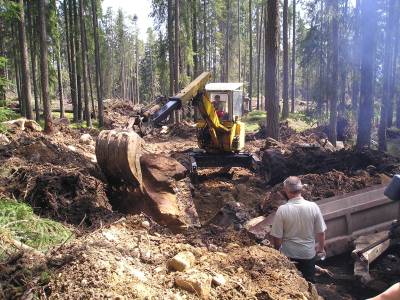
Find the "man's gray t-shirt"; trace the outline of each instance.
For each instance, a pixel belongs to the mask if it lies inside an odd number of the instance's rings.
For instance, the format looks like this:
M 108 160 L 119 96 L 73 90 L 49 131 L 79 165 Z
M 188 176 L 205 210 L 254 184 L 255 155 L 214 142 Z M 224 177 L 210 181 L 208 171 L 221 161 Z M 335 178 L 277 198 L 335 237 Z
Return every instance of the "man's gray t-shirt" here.
M 281 251 L 288 257 L 298 259 L 311 259 L 316 255 L 315 246 L 315 234 L 324 232 L 327 229 L 321 212 L 317 204 L 306 200 L 300 196 L 289 200 L 286 204 L 280 206 L 277 211 L 275 216 L 270 234 L 275 237 L 282 239 L 282 244 Z

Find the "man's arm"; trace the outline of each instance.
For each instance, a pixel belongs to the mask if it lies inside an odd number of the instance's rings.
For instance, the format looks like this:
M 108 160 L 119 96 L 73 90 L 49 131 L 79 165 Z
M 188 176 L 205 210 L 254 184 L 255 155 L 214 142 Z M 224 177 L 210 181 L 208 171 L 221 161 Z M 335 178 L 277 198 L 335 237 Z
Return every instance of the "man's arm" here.
M 272 236 L 272 241 L 275 249 L 279 250 L 282 244 L 283 234 L 283 222 L 282 217 L 281 210 L 279 207 L 278 209 L 274 217 L 274 218 L 270 234 L 271 238 Z
M 323 252 L 325 247 L 325 231 L 316 234 L 316 242 L 317 240 L 316 250 L 317 254 L 319 252 Z
M 279 250 L 282 244 L 282 240 L 283 239 L 272 236 L 274 248 L 277 250 Z

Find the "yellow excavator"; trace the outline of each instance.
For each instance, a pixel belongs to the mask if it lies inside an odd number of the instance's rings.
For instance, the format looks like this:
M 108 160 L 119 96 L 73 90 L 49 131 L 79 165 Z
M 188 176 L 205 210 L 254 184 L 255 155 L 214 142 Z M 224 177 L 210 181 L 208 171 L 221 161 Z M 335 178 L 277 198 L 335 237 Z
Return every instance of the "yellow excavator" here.
M 128 213 L 142 211 L 151 215 L 161 224 L 171 227 L 177 227 L 199 225 L 199 220 L 186 176 L 188 165 L 185 167 L 173 158 L 159 154 L 150 154 L 142 150 L 146 148 L 144 140 L 131 128 L 128 129 L 103 130 L 99 135 L 96 142 L 96 153 L 97 161 L 113 190 L 119 193 L 116 208 Z M 141 119 L 151 126 L 161 125 L 170 116 L 171 112 L 191 103 L 197 111 L 200 117 L 196 119 L 197 137 L 199 149 L 195 149 L 187 153 L 190 160 L 190 173 L 195 179 L 198 168 L 222 167 L 228 169 L 232 167 L 258 168 L 259 160 L 253 155 L 243 152 L 245 140 L 245 124 L 240 121 L 243 111 L 243 99 L 242 83 L 215 83 L 207 84 L 211 77 L 210 72 L 204 72 L 176 95 L 168 100 L 161 108 L 150 113 L 146 112 Z
M 172 112 L 191 102 L 201 117 L 196 120 L 198 148 L 188 153 L 191 160 L 191 172 L 196 172 L 197 168 L 210 167 L 222 167 L 229 168 L 234 167 L 257 168 L 259 161 L 253 154 L 243 152 L 245 141 L 245 124 L 240 121 L 243 111 L 243 92 L 241 83 L 213 83 L 207 84 L 211 78 L 210 72 L 204 72 L 176 95 L 170 98 L 163 107 L 148 117 L 148 122 L 155 126 L 168 118 Z M 103 130 L 97 139 L 96 152 L 98 163 L 106 176 L 114 182 L 124 182 L 128 184 L 134 182 L 140 186 L 142 179 L 140 163 L 141 148 L 143 147 L 143 141 L 133 130 Z

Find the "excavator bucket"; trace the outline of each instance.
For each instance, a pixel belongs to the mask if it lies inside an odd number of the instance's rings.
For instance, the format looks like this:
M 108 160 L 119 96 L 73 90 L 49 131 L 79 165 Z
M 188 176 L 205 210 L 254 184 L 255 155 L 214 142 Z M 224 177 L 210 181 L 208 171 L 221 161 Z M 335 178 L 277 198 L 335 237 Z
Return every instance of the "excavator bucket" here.
M 153 216 L 160 224 L 175 228 L 180 228 L 199 225 L 198 215 L 194 205 L 189 186 L 190 182 L 187 176 L 187 169 L 173 158 L 157 154 L 142 154 L 143 140 L 135 131 L 121 130 L 104 130 L 99 134 L 96 144 L 96 156 L 99 165 L 111 185 L 115 187 L 119 194 L 117 206 L 124 212 L 129 213 L 138 211 L 137 207 L 141 207 L 140 210 Z
M 139 135 L 133 131 L 123 130 L 102 130 L 98 137 L 96 144 L 96 156 L 98 164 L 109 181 L 112 185 L 117 186 L 125 185 L 134 188 L 138 187 L 142 190 L 143 189 L 141 168 L 140 164 L 140 160 L 143 141 Z

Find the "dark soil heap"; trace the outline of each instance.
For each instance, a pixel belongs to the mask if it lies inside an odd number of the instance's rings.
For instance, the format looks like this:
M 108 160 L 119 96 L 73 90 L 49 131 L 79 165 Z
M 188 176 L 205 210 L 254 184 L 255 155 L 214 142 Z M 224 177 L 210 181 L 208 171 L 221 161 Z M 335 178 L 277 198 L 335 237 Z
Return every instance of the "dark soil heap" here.
M 83 222 L 84 227 L 96 226 L 112 217 L 113 212 L 106 195 L 106 187 L 100 171 L 95 163 L 94 146 L 80 143 L 79 138 L 83 132 L 64 128 L 59 132 L 48 136 L 38 132 L 16 132 L 12 136 L 12 143 L 0 149 L 0 162 L 2 169 L 0 179 L 1 186 L 0 192 L 4 197 L 22 199 L 30 203 L 37 214 L 55 219 L 64 222 L 77 225 Z

